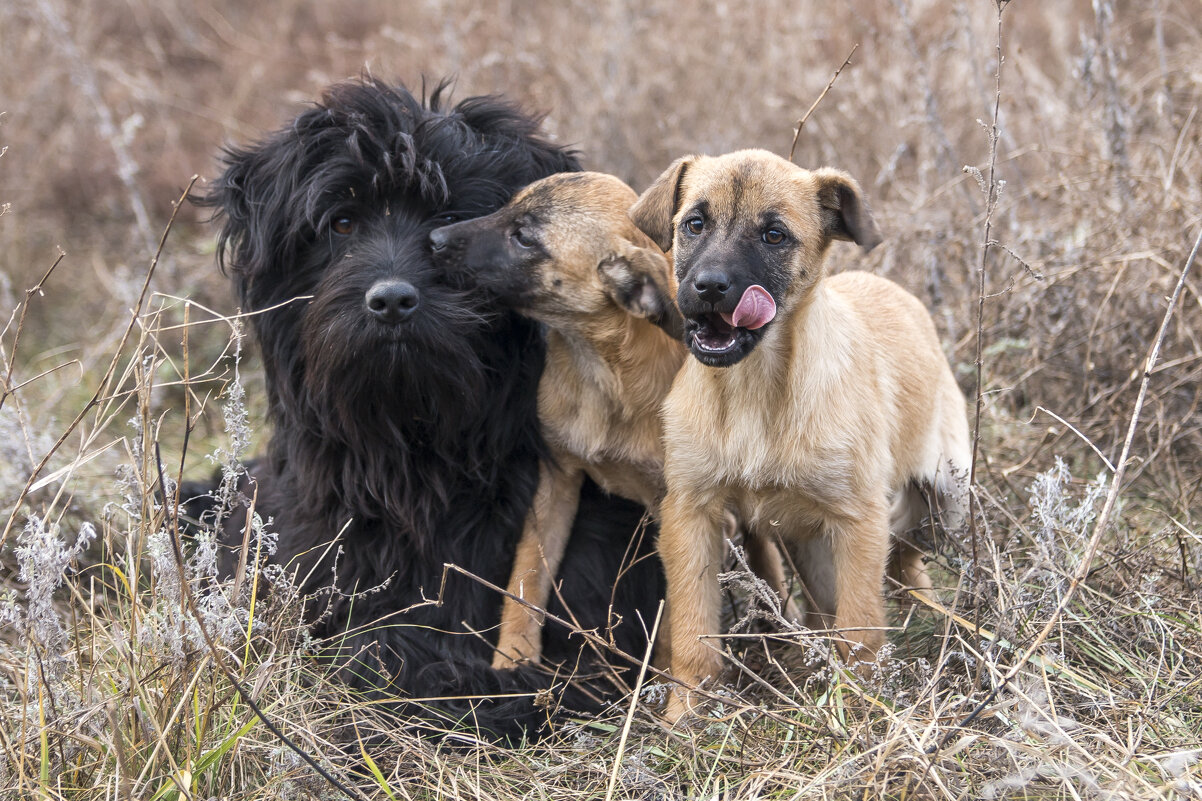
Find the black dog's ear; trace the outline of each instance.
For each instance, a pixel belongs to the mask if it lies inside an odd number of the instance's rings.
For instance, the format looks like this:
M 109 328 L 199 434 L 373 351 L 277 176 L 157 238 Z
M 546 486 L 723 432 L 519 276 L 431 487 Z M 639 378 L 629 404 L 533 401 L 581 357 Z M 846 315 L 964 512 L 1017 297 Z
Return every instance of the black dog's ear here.
M 683 339 L 683 320 L 665 284 L 671 272 L 667 258 L 655 246 L 641 246 L 625 241 L 619 252 L 612 253 L 600 261 L 597 268 L 601 285 L 612 300 L 631 314 L 645 319 L 660 327 L 675 339 Z
M 663 251 L 671 250 L 673 239 L 673 227 L 672 223 L 679 201 L 680 188 L 688 166 L 695 161 L 696 156 L 687 156 L 676 159 L 637 200 L 628 213 L 635 225 L 652 239 Z
M 530 182 L 559 172 L 576 172 L 581 170 L 578 151 L 570 147 L 559 146 L 540 136 L 533 136 L 526 139 L 525 143 L 535 164 L 535 177 Z
M 581 167 L 576 149 L 558 145 L 545 138 L 542 129 L 543 116 L 524 111 L 520 106 L 501 96 L 494 94 L 466 98 L 455 106 L 454 113 L 477 134 L 484 137 L 485 142 L 505 151 L 507 172 L 515 184 L 514 189 L 555 173 L 580 171 Z
M 221 221 L 216 255 L 219 268 L 225 273 L 227 264 L 227 251 L 233 239 L 235 248 L 240 232 L 245 232 L 250 223 L 250 203 L 242 187 L 246 184 L 250 154 L 228 147 L 224 154 L 225 169 L 222 174 L 189 194 L 188 200 L 198 207 L 212 209 L 210 221 Z
M 229 269 L 238 275 L 255 272 L 273 260 L 288 256 L 276 252 L 282 242 L 291 241 L 285 231 L 295 223 L 288 211 L 292 188 L 297 182 L 303 150 L 294 134 L 285 130 L 247 148 L 226 147 L 222 159 L 225 170 L 190 200 L 198 206 L 213 209 L 212 220 L 221 222 L 217 251 L 218 263 L 223 272 Z M 316 113 L 310 110 L 297 119 L 295 129 L 307 124 Z
M 882 235 L 863 197 L 858 183 L 845 172 L 824 167 L 813 174 L 818 184 L 817 196 L 822 213 L 824 232 L 829 238 L 851 241 L 861 246 L 864 252 L 868 252 L 882 241 Z

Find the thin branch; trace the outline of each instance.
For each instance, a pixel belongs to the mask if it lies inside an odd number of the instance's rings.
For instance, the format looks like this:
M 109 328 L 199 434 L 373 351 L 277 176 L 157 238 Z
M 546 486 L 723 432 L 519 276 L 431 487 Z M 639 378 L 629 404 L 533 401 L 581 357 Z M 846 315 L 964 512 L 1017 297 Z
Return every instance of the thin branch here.
M 444 563 L 440 587 L 435 603 L 442 604 L 447 578 L 450 571 L 454 571 L 511 600 L 530 610 L 537 612 L 545 622 L 554 623 L 563 627 L 573 634 L 578 634 L 598 652 L 602 650 L 620 657 L 632 665 L 642 664 L 640 659 L 620 649 L 614 644 L 598 634 L 595 630 L 583 628 L 578 621 L 565 619 L 554 614 L 460 566 L 452 563 Z M 650 670 L 662 678 L 672 680 L 669 674 L 652 666 Z
M 1004 61 L 1002 50 L 1003 12 L 1006 4 L 999 2 L 997 17 L 997 37 L 996 44 L 997 60 L 993 114 L 989 132 L 989 172 L 986 187 L 987 197 L 981 257 L 978 270 L 978 287 L 975 354 L 976 388 L 972 444 L 968 482 L 970 488 L 975 486 L 980 440 L 980 433 L 984 394 L 983 361 L 983 347 L 984 309 L 986 297 L 986 270 L 989 252 L 994 241 L 991 236 L 993 215 L 996 209 L 998 196 L 996 174 L 1001 87 L 1001 74 Z M 978 550 L 979 535 L 977 521 L 980 506 L 975 492 L 969 492 L 969 523 L 974 579 L 979 571 Z
M 825 88 L 798 122 L 795 131 L 794 136 L 790 150 L 788 160 L 793 161 L 794 153 L 800 134 L 805 123 L 819 104 L 830 90 L 842 71 L 850 62 L 859 45 L 858 43 L 853 46 L 851 51 L 841 66 L 837 69 Z
M 646 649 L 643 661 L 631 695 L 631 701 L 624 724 L 607 789 L 605 801 L 611 801 L 615 791 L 619 770 L 627 742 L 639 696 L 650 660 L 662 617 L 664 606 L 662 599 L 659 604 Z
M 1035 413 L 1041 412 L 1045 413 L 1064 425 L 1071 431 L 1096 454 L 1111 473 L 1115 473 L 1115 467 L 1096 445 L 1081 431 L 1059 415 L 1052 411 L 1042 406 L 1036 406 Z M 1034 420 L 1034 414 L 1031 419 Z
M 0 399 L 0 409 L 5 401 L 9 395 L 16 391 L 11 385 L 16 356 L 30 301 L 34 295 L 41 295 L 46 282 L 64 258 L 66 254 L 61 251 L 53 263 L 33 287 L 26 290 L 24 299 L 20 305 L 20 310 L 11 350 L 8 356 Z M 12 318 L 0 334 L 6 333 L 12 322 Z

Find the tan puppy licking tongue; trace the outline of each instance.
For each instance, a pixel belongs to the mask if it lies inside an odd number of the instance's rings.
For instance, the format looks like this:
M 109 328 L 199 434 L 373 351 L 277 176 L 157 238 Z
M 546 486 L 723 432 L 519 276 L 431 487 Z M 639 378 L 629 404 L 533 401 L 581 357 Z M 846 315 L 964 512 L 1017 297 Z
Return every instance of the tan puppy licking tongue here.
M 729 314 L 721 313 L 721 316 L 727 324 L 737 327 L 753 330 L 758 329 L 772 320 L 776 313 L 776 306 L 774 300 L 765 288 L 757 284 L 747 287 L 733 313 Z

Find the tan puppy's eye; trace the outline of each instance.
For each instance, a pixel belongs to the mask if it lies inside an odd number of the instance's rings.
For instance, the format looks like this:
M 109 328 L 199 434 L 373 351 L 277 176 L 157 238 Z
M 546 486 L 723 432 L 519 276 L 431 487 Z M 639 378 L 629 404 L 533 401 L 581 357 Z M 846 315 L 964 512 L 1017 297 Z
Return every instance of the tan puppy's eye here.
M 695 216 L 688 219 L 684 223 L 684 227 L 687 232 L 692 235 L 698 235 L 702 233 L 704 229 L 704 219 L 699 216 Z
M 529 249 L 537 246 L 537 240 L 533 237 L 523 228 L 517 228 L 512 235 L 513 241 L 520 247 L 524 249 Z
M 779 245 L 786 239 L 786 235 L 781 229 L 773 227 L 766 230 L 762 233 L 762 241 L 770 245 Z
M 345 236 L 350 234 L 354 231 L 355 223 L 351 218 L 346 216 L 342 216 L 334 219 L 331 223 L 331 229 L 336 235 Z

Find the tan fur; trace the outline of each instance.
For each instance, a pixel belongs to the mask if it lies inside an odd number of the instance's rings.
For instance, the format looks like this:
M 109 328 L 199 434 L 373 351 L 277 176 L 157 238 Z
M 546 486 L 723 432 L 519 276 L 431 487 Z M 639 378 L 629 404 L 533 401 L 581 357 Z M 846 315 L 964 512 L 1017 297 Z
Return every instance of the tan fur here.
M 682 344 L 646 318 L 660 313 L 675 314 L 671 299 L 673 288 L 668 258 L 631 221 L 625 212 L 638 196 L 618 179 L 595 172 L 547 178 L 520 192 L 509 205 L 537 220 L 530 231 L 548 257 L 533 268 L 535 284 L 520 311 L 549 325 L 547 361 L 539 389 L 539 414 L 555 463 L 542 468 L 539 488 L 520 543 L 508 591 L 538 608 L 545 608 L 572 524 L 582 479 L 585 473 L 607 491 L 639 502 L 656 514 L 665 489 L 659 409 L 686 354 Z M 515 600 L 505 599 L 494 667 L 509 667 L 523 660 L 537 660 L 541 652 L 540 615 Z M 777 549 L 757 543 L 751 548 L 766 577 L 783 594 L 784 578 Z
M 807 621 L 812 627 L 833 628 L 839 653 L 851 661 L 871 662 L 885 638 L 882 587 L 890 554 L 890 526 L 910 526 L 926 514 L 915 484 L 932 484 L 956 515 L 963 497 L 958 488 L 969 459 L 965 402 L 944 356 L 931 319 L 917 299 L 887 279 L 857 271 L 824 278 L 823 257 L 832 238 L 851 238 L 875 245 L 876 230 L 853 180 L 836 170 L 806 171 L 764 151 L 743 151 L 718 158 L 694 158 L 675 163 L 630 213 L 656 239 L 678 227 L 682 208 L 704 196 L 719 226 L 755 218 L 766 209 L 774 209 L 799 237 L 790 262 L 791 276 L 776 317 L 756 347 L 731 367 L 709 367 L 690 357 L 679 373 L 663 406 L 667 492 L 663 505 L 659 549 L 667 572 L 673 675 L 689 688 L 720 672 L 721 659 L 703 637 L 720 633 L 718 572 L 723 514 L 729 509 L 753 535 L 776 529 L 793 550 L 806 589 L 815 602 Z M 910 585 L 930 587 L 918 551 L 903 545 L 895 556 L 894 575 Z M 689 709 L 694 700 L 686 690 L 675 697 L 666 712 L 673 720 Z M 667 222 L 662 218 L 669 191 L 677 199 Z M 844 212 L 859 219 L 831 219 Z M 738 180 L 738 198 L 729 188 Z

